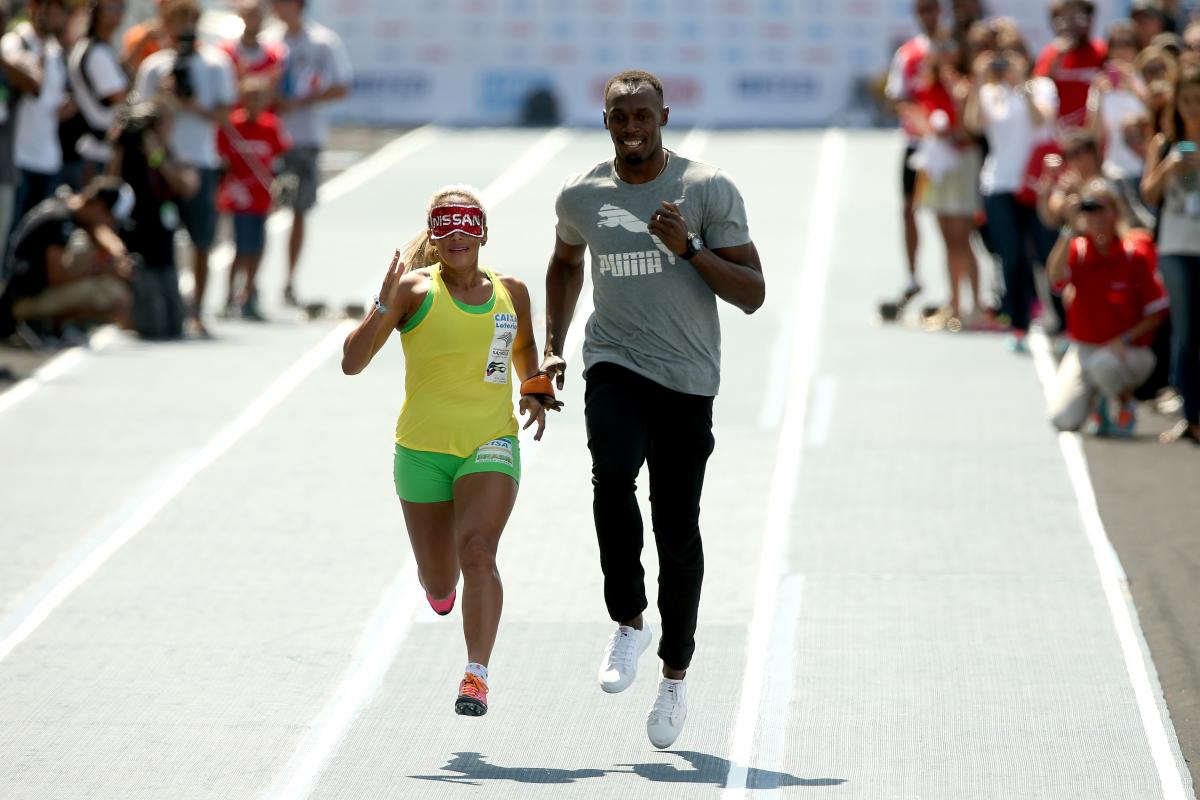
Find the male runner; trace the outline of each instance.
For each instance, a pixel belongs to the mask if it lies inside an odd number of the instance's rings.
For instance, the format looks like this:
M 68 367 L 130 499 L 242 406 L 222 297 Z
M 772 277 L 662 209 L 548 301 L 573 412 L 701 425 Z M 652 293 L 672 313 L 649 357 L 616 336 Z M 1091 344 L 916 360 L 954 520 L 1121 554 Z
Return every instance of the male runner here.
M 660 564 L 658 604 L 663 626 L 659 651 L 663 677 L 647 722 L 647 735 L 657 748 L 669 747 L 678 736 L 686 716 L 685 674 L 692 658 L 703 569 L 703 554 L 698 522 L 705 465 L 713 449 L 712 410 L 720 379 L 720 332 L 716 302 L 718 297 L 750 314 L 764 303 L 765 284 L 758 255 L 749 235 L 743 201 L 733 181 L 722 171 L 663 149 L 660 129 L 669 118 L 660 81 L 650 73 L 629 71 L 614 76 L 606 86 L 604 120 L 617 156 L 567 180 L 557 199 L 557 237 L 547 276 L 547 347 L 542 369 L 563 386 L 566 365 L 562 354 L 567 331 L 582 285 L 585 247 L 590 250 L 595 311 L 587 323 L 584 347 L 585 415 L 593 465 L 594 511 L 608 612 L 618 626 L 608 642 L 598 676 L 603 690 L 620 693 L 634 681 L 638 658 L 653 638 L 642 612 L 647 608 L 642 562 L 643 526 L 635 495 L 635 481 L 644 461 L 649 465 L 653 526 Z

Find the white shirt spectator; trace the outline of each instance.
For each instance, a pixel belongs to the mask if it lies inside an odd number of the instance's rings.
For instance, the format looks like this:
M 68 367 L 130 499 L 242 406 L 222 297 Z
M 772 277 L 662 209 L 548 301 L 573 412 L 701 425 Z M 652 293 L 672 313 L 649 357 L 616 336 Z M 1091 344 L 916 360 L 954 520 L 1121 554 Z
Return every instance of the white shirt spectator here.
M 58 136 L 58 113 L 65 97 L 66 73 L 62 50 L 56 39 L 41 40 L 28 22 L 22 22 L 0 39 L 0 52 L 10 59 L 36 62 L 44 58 L 43 75 L 39 94 L 23 93 L 18 101 L 16 112 L 14 150 L 14 163 L 18 168 L 42 174 L 56 174 L 62 166 L 62 154 Z
M 1144 161 L 1126 144 L 1124 128 L 1131 118 L 1146 114 L 1146 106 L 1137 93 L 1128 89 L 1111 89 L 1101 92 L 1093 85 L 1088 100 L 1088 108 L 1098 110 L 1104 133 L 1105 151 L 1103 170 L 1106 176 L 1116 180 L 1140 177 L 1144 170 Z
M 1023 85 L 1014 86 L 1000 83 L 986 83 L 979 88 L 980 110 L 989 147 L 989 153 L 981 172 L 981 192 L 986 195 L 1018 192 L 1022 188 L 1031 154 L 1037 145 L 1053 135 L 1052 121 L 1058 110 L 1057 90 L 1053 81 L 1047 78 L 1034 78 L 1031 82 L 1034 103 L 1050 115 L 1050 123 L 1037 125 L 1031 116 Z
M 204 110 L 233 105 L 237 98 L 233 66 L 227 55 L 219 49 L 197 42 L 196 52 L 191 56 L 189 66 L 195 102 Z M 170 143 L 173 152 L 181 161 L 195 167 L 215 169 L 220 163 L 216 148 L 216 123 L 193 112 L 180 110 L 176 116 Z M 158 92 L 164 80 L 175 68 L 176 50 L 168 49 L 151 54 L 142 62 L 135 80 L 135 91 L 140 98 L 151 98 Z
M 91 128 L 100 131 L 107 131 L 115 118 L 116 106 L 105 106 L 102 100 L 127 90 L 128 82 L 114 49 L 107 42 L 85 39 L 78 40 L 68 56 L 68 77 L 75 102 Z
M 315 22 L 305 21 L 299 34 L 290 36 L 284 26 L 277 25 L 264 32 L 263 41 L 281 43 L 286 47 L 287 56 L 280 91 L 287 99 L 301 99 L 337 85 L 350 85 L 353 76 L 351 63 L 341 40 L 333 31 Z M 295 147 L 323 147 L 327 139 L 329 124 L 324 103 L 293 110 L 283 115 L 283 121 Z

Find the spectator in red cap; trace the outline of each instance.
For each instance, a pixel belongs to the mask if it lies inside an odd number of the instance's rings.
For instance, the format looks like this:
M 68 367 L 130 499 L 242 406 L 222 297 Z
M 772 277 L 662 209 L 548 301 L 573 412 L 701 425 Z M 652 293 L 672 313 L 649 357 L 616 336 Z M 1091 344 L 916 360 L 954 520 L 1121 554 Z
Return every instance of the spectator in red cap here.
M 1157 361 L 1150 346 L 1154 332 L 1167 312 L 1168 300 L 1157 271 L 1154 245 L 1146 235 L 1121 235 L 1118 226 L 1119 215 L 1116 195 L 1101 181 L 1087 185 L 1069 228 L 1065 229 L 1051 254 L 1047 267 L 1049 278 L 1068 297 L 1067 327 L 1070 346 L 1060 365 L 1050 409 L 1051 422 L 1061 431 L 1079 431 L 1091 412 L 1098 434 L 1132 435 L 1136 422 L 1133 393 L 1151 374 Z M 1110 404 L 1119 404 L 1115 426 L 1111 420 Z

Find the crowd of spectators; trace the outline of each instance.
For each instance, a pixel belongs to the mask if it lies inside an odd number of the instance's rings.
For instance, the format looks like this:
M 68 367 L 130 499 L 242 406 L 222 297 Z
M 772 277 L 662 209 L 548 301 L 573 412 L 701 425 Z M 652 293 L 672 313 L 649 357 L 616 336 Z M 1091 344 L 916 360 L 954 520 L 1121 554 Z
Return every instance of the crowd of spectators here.
M 209 259 L 222 213 L 230 217 L 235 255 L 230 268 L 224 314 L 261 321 L 256 276 L 266 243 L 266 218 L 274 206 L 293 209 L 284 302 L 296 305 L 295 270 L 303 244 L 305 216 L 316 200 L 317 160 L 327 136 L 324 105 L 347 95 L 351 79 L 349 60 L 336 34 L 305 17 L 305 0 L 273 0 L 274 23 L 269 25 L 264 0 L 238 0 L 243 33 L 235 40 L 211 42 L 197 35 L 202 9 L 197 0 L 158 0 L 155 16 L 129 28 L 118 43 L 115 38 L 125 21 L 124 0 L 92 0 L 82 5 L 61 0 L 29 0 L 15 22 L 7 0 L 0 4 L 0 123 L 0 339 L 14 336 L 34 342 L 60 337 L 78 323 L 116 323 L 152 340 L 208 335 L 202 312 L 209 274 Z M 182 298 L 175 251 L 186 231 L 193 289 Z
M 945 303 L 925 306 L 923 325 L 932 329 L 1001 331 L 1013 352 L 1027 351 L 1026 335 L 1035 319 L 1053 336 L 1062 356 L 1049 417 L 1060 430 L 1090 429 L 1100 434 L 1129 435 L 1134 431 L 1138 400 L 1154 399 L 1160 411 L 1181 417 L 1162 439 L 1200 441 L 1200 120 L 1200 12 L 1184 10 L 1173 0 L 1133 0 L 1129 15 L 1096 37 L 1094 4 L 1088 0 L 1057 0 L 1047 6 L 1054 39 L 1036 54 L 1013 19 L 987 15 L 979 0 L 915 0 L 914 11 L 922 33 L 902 45 L 894 58 L 886 90 L 909 139 L 904 158 L 904 218 L 909 281 L 897 303 L 884 304 L 892 316 L 919 293 L 917 208 L 934 213 L 945 249 L 950 298 Z M 983 297 L 975 241 L 980 241 L 996 268 L 995 297 Z

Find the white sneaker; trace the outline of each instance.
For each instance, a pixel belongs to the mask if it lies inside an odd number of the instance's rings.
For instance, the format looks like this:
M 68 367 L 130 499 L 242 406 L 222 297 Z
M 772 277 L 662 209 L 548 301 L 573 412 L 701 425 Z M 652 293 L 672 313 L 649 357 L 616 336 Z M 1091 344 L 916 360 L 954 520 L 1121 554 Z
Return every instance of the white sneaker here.
M 644 621 L 641 631 L 629 626 L 618 626 L 617 630 L 609 638 L 598 674 L 600 685 L 605 692 L 616 693 L 623 691 L 635 680 L 637 668 L 637 660 L 649 645 L 652 639 L 652 633 L 650 625 Z
M 661 749 L 671 746 L 679 735 L 686 719 L 686 687 L 683 680 L 672 680 L 664 678 L 660 681 L 657 697 L 648 715 L 646 725 L 648 738 L 655 747 Z

